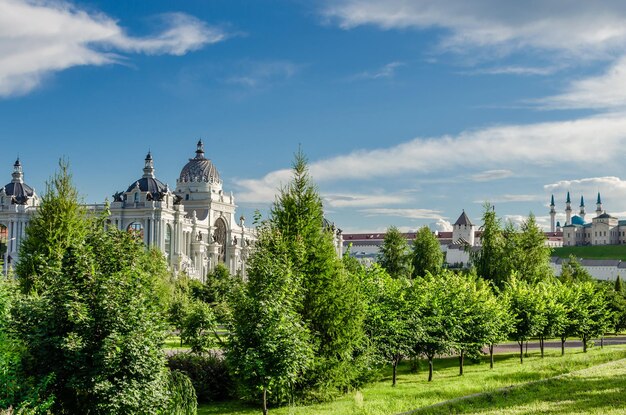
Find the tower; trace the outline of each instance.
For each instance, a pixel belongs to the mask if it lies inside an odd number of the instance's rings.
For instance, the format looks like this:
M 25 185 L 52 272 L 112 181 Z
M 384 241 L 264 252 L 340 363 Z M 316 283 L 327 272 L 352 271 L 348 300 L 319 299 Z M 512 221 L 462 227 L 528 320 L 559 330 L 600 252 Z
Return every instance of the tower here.
M 453 226 L 453 243 L 466 244 L 470 246 L 474 246 L 475 242 L 475 227 L 472 223 L 467 215 L 463 210 L 462 214 L 459 217 Z
M 596 211 L 596 216 L 598 216 L 602 214 L 603 211 L 600 193 L 599 191 L 597 195 L 597 199 L 596 206 L 597 206 Z
M 579 215 L 583 221 L 584 222 L 586 212 L 585 211 L 584 198 L 581 194 L 580 204 L 580 208 Z
M 551 232 L 556 232 L 555 223 L 556 212 L 555 207 L 554 196 L 552 194 L 551 198 L 550 209 L 550 228 Z
M 566 207 L 565 211 L 566 215 L 566 219 L 565 224 L 566 226 L 571 224 L 571 215 L 572 211 L 571 204 L 570 193 L 568 190 L 567 194 L 566 203 Z

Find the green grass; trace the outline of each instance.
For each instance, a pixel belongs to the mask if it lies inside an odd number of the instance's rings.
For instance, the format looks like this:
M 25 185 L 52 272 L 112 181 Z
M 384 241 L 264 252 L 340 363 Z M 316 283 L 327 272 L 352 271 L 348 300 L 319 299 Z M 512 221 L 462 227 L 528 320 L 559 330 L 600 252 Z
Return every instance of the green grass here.
M 591 349 L 586 355 L 577 349 L 568 349 L 565 358 L 560 357 L 560 350 L 549 349 L 544 359 L 539 358 L 539 352 L 532 352 L 521 366 L 517 354 L 504 354 L 497 356 L 495 368 L 491 371 L 487 362 L 466 364 L 464 377 L 458 376 L 457 358 L 436 359 L 434 379 L 432 383 L 427 383 L 427 365 L 422 361 L 418 373 L 411 373 L 408 362 L 404 362 L 399 369 L 398 385 L 392 389 L 390 369 L 385 372 L 381 381 L 368 385 L 361 390 L 350 393 L 333 402 L 304 406 L 291 406 L 279 408 L 271 408 L 270 413 L 278 415 L 331 415 L 340 414 L 379 415 L 396 414 L 435 404 L 444 401 L 476 393 L 493 391 L 499 388 L 544 379 L 626 357 L 626 345 Z M 244 415 L 260 413 L 259 409 L 236 402 L 228 402 L 200 406 L 198 415 Z
M 189 346 L 183 343 L 181 347 L 181 343 L 180 338 L 181 337 L 173 335 L 168 337 L 165 341 L 163 348 L 167 349 L 176 350 L 185 350 L 189 349 Z
M 419 414 L 521 414 L 535 413 L 540 414 L 595 414 L 600 415 L 623 414 L 626 406 L 626 358 L 586 369 L 558 378 L 486 394 L 475 398 L 464 400 L 434 408 L 427 408 L 414 413 Z
M 613 259 L 626 260 L 626 245 L 604 245 L 602 246 L 570 246 L 558 248 L 554 248 L 552 255 L 563 258 L 568 258 L 572 254 L 578 258 L 591 259 Z

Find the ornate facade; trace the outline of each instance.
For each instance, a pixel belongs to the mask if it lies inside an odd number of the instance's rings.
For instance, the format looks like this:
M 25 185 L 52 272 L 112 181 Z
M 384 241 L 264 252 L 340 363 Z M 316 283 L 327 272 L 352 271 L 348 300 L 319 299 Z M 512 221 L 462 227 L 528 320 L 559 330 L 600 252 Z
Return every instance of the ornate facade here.
M 239 274 L 245 279 L 245 266 L 255 234 L 251 228 L 246 228 L 243 216 L 236 220 L 236 206 L 233 194 L 224 194 L 219 173 L 211 161 L 205 157 L 203 143 L 199 140 L 195 154 L 182 169 L 173 191 L 155 176 L 154 161 L 150 152 L 145 158 L 142 177 L 130 184 L 126 190 L 115 193 L 110 208 L 110 225 L 135 234 L 148 246 L 157 248 L 163 252 L 171 269 L 175 272 L 185 272 L 192 277 L 202 280 L 219 263 L 225 264 L 232 274 Z M 19 160 L 14 167 L 13 181 L 0 192 L 0 224 L 6 226 L 8 237 L 5 268 L 18 259 L 19 245 L 29 218 L 36 209 L 38 200 L 34 190 L 24 184 Z

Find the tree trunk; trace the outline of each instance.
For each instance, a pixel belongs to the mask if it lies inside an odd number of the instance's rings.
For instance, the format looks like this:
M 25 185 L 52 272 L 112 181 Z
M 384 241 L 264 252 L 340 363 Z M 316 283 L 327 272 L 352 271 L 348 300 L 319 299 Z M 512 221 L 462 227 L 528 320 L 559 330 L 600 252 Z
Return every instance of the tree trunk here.
M 462 350 L 460 351 L 459 360 L 459 375 L 461 376 L 463 375 L 464 363 L 464 350 Z
M 566 339 L 565 337 L 561 337 L 561 356 L 564 356 L 565 352 L 565 343 Z
M 523 346 L 524 342 L 522 341 L 517 342 L 519 343 L 520 349 L 520 363 L 523 364 Z
M 397 367 L 399 361 L 399 357 L 396 355 L 393 360 L 392 365 L 393 370 L 392 379 L 392 387 L 395 387 L 396 385 Z
M 489 345 L 490 361 L 490 369 L 493 369 L 494 365 L 494 355 L 493 351 L 494 349 L 494 345 L 492 344 Z
M 525 357 L 528 357 L 528 339 L 525 344 Z
M 267 388 L 265 387 L 263 387 L 263 415 L 267 415 L 268 414 L 267 403 Z
M 433 357 L 435 356 L 428 356 L 429 367 L 429 371 L 428 382 L 431 382 L 433 377 Z
M 587 351 L 587 336 L 585 335 L 584 334 L 582 338 L 583 346 L 583 352 L 586 353 Z
M 601 343 L 600 341 L 601 347 L 602 350 L 603 348 L 603 344 L 604 336 L 602 336 L 600 337 Z
M 541 358 L 544 358 L 544 337 L 542 336 L 540 336 L 540 344 Z

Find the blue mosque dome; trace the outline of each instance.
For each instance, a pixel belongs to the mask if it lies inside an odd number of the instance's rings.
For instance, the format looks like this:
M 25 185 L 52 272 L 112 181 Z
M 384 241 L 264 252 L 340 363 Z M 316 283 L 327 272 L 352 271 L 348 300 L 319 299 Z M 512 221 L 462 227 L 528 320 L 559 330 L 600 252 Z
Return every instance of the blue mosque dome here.
M 581 226 L 585 224 L 584 219 L 581 217 L 577 215 L 576 215 L 572 217 L 571 220 L 572 225 L 579 225 Z

